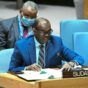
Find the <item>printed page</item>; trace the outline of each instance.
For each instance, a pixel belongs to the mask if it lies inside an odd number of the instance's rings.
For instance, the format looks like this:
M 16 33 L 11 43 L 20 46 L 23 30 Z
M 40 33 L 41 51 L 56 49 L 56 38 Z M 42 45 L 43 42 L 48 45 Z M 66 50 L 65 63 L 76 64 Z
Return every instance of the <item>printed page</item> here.
M 61 80 L 62 76 L 62 70 L 60 69 L 56 70 L 58 69 L 53 69 L 47 68 L 49 69 L 43 69 L 40 71 L 23 71 L 23 74 L 17 74 L 18 76 L 24 79 L 29 80 L 35 80 L 48 79 L 53 79 L 60 78 Z

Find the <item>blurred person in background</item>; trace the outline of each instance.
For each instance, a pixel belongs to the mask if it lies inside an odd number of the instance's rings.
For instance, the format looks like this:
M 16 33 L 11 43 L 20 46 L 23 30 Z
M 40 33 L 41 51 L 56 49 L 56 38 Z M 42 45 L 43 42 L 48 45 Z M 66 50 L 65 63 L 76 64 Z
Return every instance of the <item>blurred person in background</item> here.
M 35 22 L 35 20 L 37 16 L 38 11 L 38 7 L 37 4 L 31 1 L 28 1 L 24 3 L 22 8 L 21 8 L 19 12 L 20 12 L 20 15 L 19 15 L 15 17 L 0 21 L 0 50 L 4 49 L 13 48 L 15 43 L 17 40 L 25 38 L 31 35 L 32 33 L 33 35 L 32 28 L 32 27 Z

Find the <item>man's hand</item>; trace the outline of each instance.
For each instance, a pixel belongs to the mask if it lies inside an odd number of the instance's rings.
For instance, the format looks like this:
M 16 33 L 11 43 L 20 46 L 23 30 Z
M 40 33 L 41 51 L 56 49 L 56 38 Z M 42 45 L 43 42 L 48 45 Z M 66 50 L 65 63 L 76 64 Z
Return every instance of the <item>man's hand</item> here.
M 31 64 L 33 65 L 27 66 L 26 65 L 25 70 L 28 70 L 39 71 L 42 69 L 40 65 L 35 64 Z
M 63 65 L 62 70 L 64 70 L 68 71 L 73 69 L 76 63 L 74 62 L 67 62 L 67 63 Z

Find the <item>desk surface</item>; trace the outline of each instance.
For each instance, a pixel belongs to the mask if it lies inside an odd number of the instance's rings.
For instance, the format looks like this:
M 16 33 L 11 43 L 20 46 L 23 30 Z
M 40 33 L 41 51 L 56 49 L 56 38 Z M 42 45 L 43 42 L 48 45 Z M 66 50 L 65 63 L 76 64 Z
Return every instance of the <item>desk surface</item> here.
M 22 79 L 21 79 L 18 77 L 14 75 L 7 73 L 1 73 L 0 76 L 0 87 L 7 88 L 88 88 L 88 78 L 86 77 L 72 78 L 67 78 L 59 79 L 47 80 L 33 81 L 28 82 Z

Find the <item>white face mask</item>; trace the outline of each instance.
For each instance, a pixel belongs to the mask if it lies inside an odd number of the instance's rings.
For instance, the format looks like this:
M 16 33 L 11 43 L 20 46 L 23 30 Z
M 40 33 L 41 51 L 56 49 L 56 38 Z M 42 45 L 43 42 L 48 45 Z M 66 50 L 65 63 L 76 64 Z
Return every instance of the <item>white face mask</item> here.
M 21 22 L 22 22 L 24 26 L 29 27 L 33 26 L 34 22 L 35 24 L 35 19 L 29 19 L 23 16 L 21 20 Z

